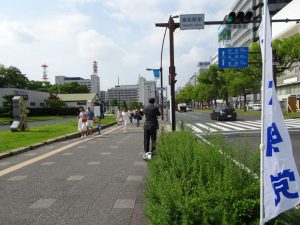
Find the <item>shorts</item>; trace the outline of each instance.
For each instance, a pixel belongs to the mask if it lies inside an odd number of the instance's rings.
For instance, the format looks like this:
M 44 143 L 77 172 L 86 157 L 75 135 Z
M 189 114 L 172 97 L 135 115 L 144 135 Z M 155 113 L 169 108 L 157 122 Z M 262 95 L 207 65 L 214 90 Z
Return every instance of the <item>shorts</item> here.
M 88 120 L 87 123 L 88 128 L 89 127 L 93 127 L 93 120 Z

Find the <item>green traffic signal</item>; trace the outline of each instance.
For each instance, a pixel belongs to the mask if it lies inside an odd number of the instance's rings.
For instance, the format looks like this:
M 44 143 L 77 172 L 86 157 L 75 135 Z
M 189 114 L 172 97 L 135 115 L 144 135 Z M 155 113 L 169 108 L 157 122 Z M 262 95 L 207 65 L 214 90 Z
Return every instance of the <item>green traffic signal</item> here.
M 249 23 L 251 20 L 253 16 L 253 12 L 249 11 L 246 12 L 246 14 L 242 11 L 241 11 L 236 14 L 235 12 L 230 12 L 229 15 L 225 16 L 224 23 L 225 24 L 234 24 Z
M 226 23 L 229 24 L 233 23 L 234 22 L 236 17 L 236 13 L 235 12 L 231 12 L 226 18 Z

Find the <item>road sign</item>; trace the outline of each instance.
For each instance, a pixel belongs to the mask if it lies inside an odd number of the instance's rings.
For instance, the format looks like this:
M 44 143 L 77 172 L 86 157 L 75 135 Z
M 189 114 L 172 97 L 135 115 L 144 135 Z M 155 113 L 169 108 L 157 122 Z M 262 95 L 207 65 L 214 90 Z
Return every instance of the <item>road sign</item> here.
M 195 29 L 204 29 L 204 14 L 182 14 L 184 15 L 180 15 L 180 30 Z
M 244 68 L 248 67 L 248 47 L 241 47 L 239 48 L 219 48 L 219 53 L 218 58 L 219 64 L 219 68 Z

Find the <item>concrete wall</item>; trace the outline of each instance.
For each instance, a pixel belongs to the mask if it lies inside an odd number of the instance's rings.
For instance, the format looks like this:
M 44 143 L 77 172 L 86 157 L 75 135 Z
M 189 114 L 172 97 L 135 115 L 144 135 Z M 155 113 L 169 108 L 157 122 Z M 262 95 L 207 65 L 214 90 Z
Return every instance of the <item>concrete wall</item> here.
M 24 99 L 26 103 L 26 107 L 29 108 L 41 108 L 46 106 L 46 102 L 45 101 L 49 98 L 50 94 L 46 92 L 35 91 L 22 89 L 12 88 L 0 88 L 0 107 L 2 107 L 3 101 L 4 101 L 3 96 L 12 94 L 15 95 L 22 96 Z

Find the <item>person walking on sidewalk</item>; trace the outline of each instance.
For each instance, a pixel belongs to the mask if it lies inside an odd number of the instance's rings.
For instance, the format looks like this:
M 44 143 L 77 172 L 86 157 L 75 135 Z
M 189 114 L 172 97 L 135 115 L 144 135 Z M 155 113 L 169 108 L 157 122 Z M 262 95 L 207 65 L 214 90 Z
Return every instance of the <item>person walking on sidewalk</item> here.
M 127 133 L 127 125 L 129 116 L 128 109 L 126 108 L 124 108 L 121 114 L 123 123 L 124 127 L 123 125 L 124 133 L 124 134 Z
M 78 122 L 78 130 L 81 134 L 81 138 L 84 138 L 86 136 L 87 122 L 87 116 L 85 112 L 83 107 L 81 106 L 79 107 Z
M 140 124 L 140 120 L 142 120 L 142 115 L 143 117 L 142 112 L 141 110 L 140 112 L 140 108 L 137 108 L 136 113 L 135 111 L 135 115 L 137 126 L 138 128 Z
M 93 130 L 93 124 L 95 117 L 94 112 L 90 109 L 92 108 L 88 107 L 88 111 L 86 112 L 88 117 L 87 124 L 87 135 L 90 134 L 92 134 Z
M 161 115 L 161 114 L 158 107 L 154 106 L 155 101 L 154 97 L 149 99 L 149 104 L 148 106 L 144 108 L 143 113 L 145 117 L 144 128 L 144 152 L 143 159 L 147 159 L 147 153 L 149 156 L 149 152 L 152 153 L 155 149 L 157 134 L 157 130 L 159 127 L 158 121 L 157 117 Z M 151 151 L 149 151 L 150 139 L 151 137 Z

